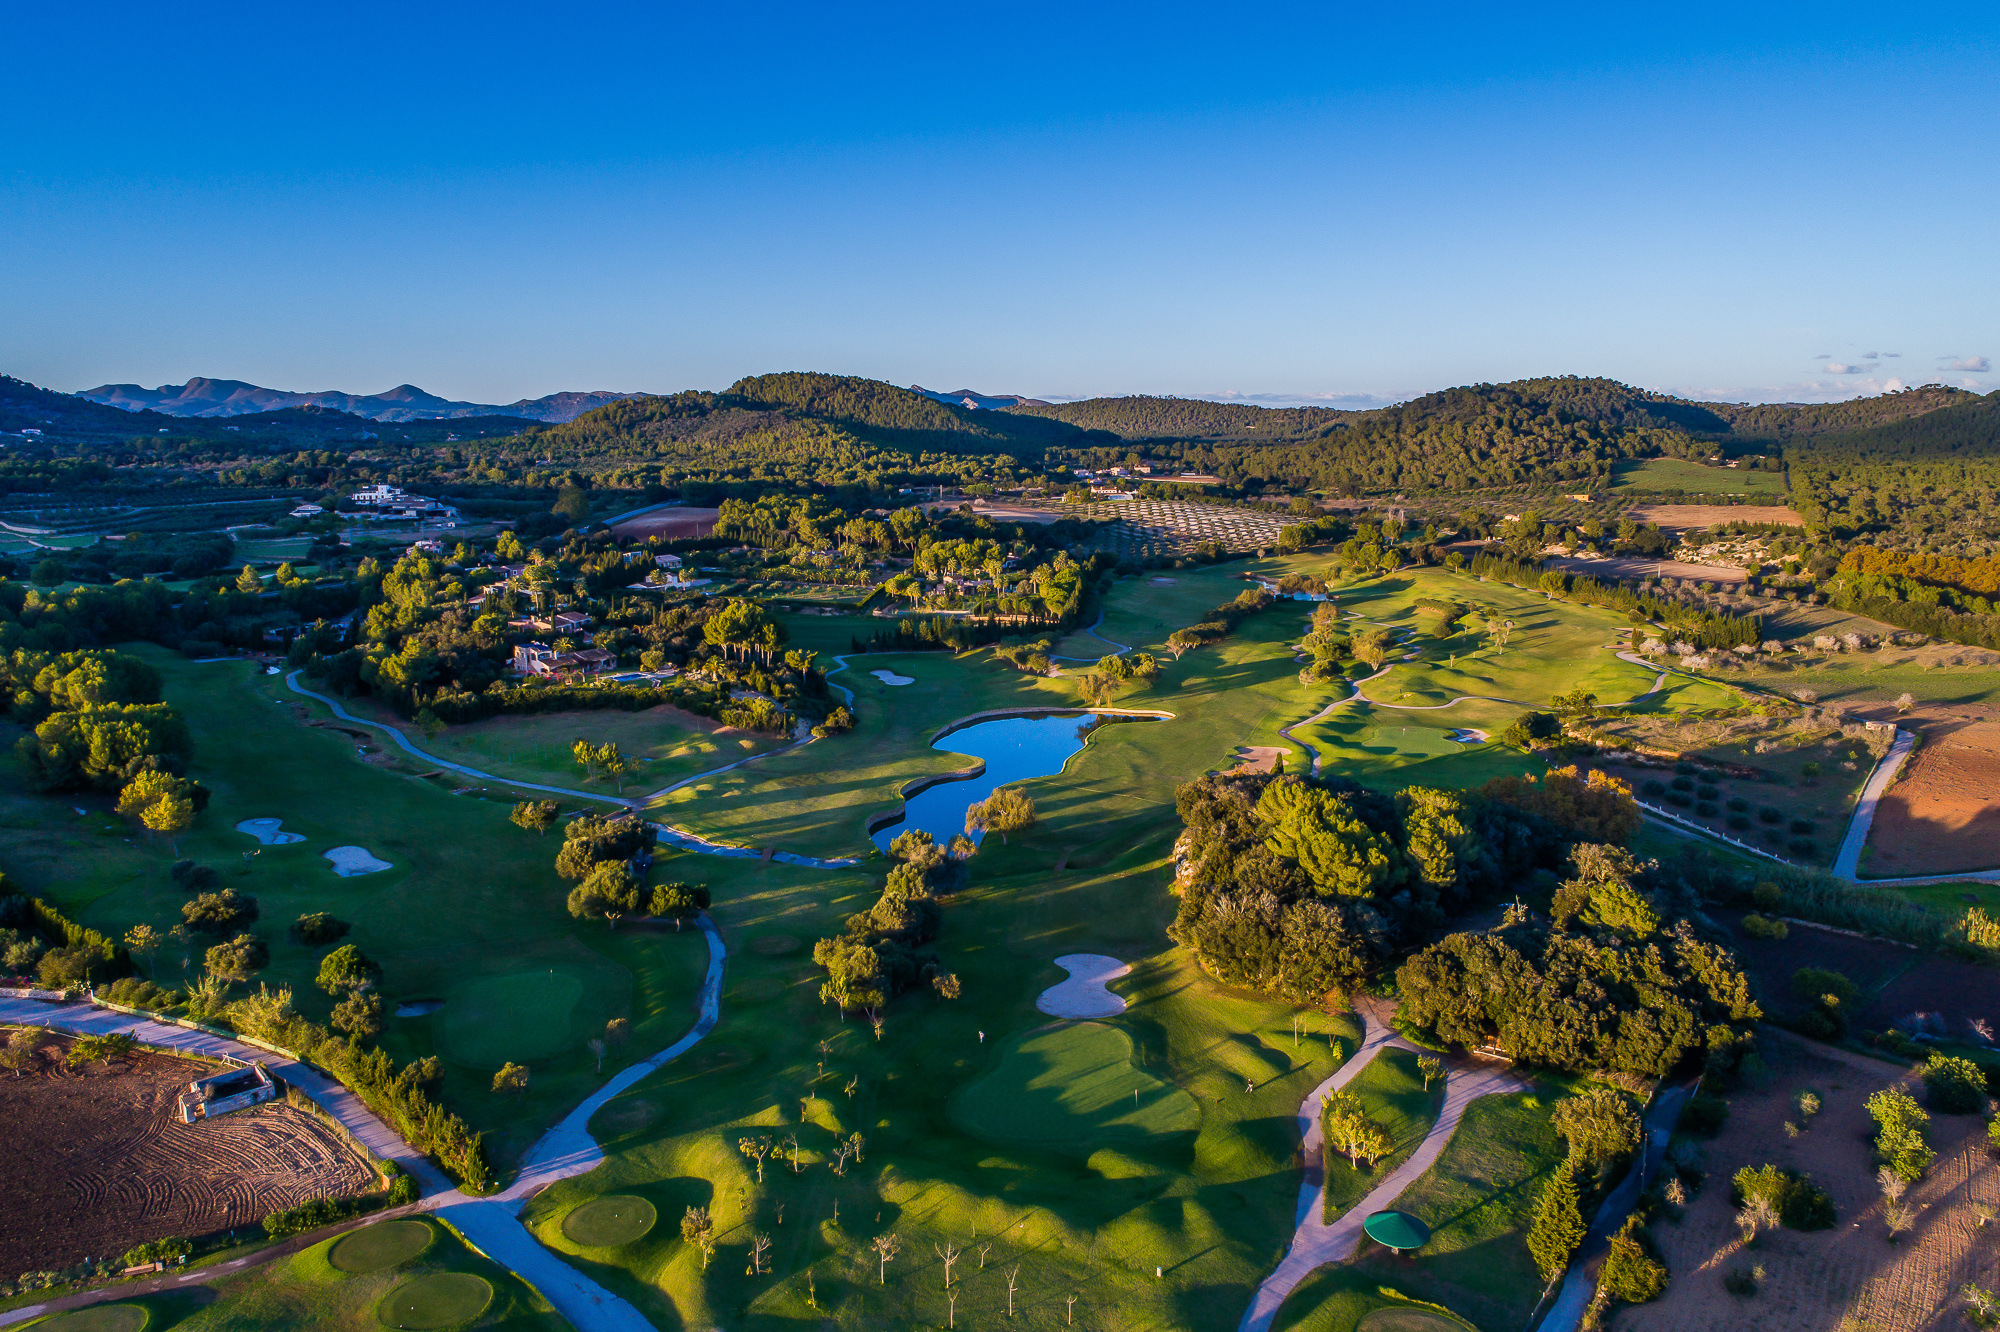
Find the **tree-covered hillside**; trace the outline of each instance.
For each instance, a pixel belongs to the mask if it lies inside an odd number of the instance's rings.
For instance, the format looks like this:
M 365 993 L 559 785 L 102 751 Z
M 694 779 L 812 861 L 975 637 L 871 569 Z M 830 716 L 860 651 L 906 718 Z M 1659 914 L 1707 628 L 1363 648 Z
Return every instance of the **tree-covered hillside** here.
M 1358 417 L 1359 412 L 1322 408 L 1269 408 L 1239 403 L 1222 403 L 1166 396 L 1135 395 L 1003 409 L 1010 416 L 1047 418 L 1087 430 L 1108 432 L 1126 440 L 1175 439 L 1299 439 L 1317 436 L 1335 424 Z
M 1945 553 L 1981 554 L 1985 544 L 2000 540 L 2000 392 L 1986 396 L 1958 393 L 1953 404 L 1917 417 L 1866 428 L 1796 439 L 1785 445 L 1794 503 L 1812 527 L 1840 537 L 1872 532 L 1890 544 Z

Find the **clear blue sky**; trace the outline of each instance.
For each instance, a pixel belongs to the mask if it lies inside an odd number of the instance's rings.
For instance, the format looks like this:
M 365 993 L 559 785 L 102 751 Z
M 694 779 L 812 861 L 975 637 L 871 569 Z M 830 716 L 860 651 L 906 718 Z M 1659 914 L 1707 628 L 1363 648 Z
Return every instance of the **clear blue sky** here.
M 562 389 L 718 387 L 749 372 L 819 368 L 941 388 L 1069 396 L 1137 392 L 1363 402 L 1459 383 L 1571 371 L 1728 399 L 1827 398 L 1934 380 L 1997 388 L 2000 353 L 2000 9 L 1605 5 L 1515 14 L 1513 6 L 1102 8 L 1085 5 L 704 7 L 107 6 L 10 6 L 0 120 L 0 370 L 59 388 L 225 376 L 288 389 L 378 392 L 404 380 L 448 396 L 498 402 Z

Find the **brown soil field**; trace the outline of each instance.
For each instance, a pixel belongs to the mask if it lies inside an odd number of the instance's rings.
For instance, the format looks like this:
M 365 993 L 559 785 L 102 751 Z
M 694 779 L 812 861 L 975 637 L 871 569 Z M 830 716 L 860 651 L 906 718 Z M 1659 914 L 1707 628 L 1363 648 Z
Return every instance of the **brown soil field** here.
M 1803 518 L 1786 506 L 1650 504 L 1633 506 L 1625 514 L 1637 523 L 1658 523 L 1663 531 L 1678 531 L 1733 522 L 1803 526 Z
M 1937 1014 L 1949 1035 L 1966 1037 L 1969 1023 L 1978 1018 L 2000 1025 L 2000 978 L 1991 968 L 1883 940 L 1862 938 L 1836 930 L 1793 923 L 1785 940 L 1754 939 L 1737 929 L 1731 943 L 1753 981 L 1759 1002 L 1770 1017 L 1785 1018 L 1799 1009 L 1789 993 L 1790 978 L 1797 969 L 1809 966 L 1841 972 L 1861 990 L 1851 1020 L 1856 1031 L 1911 1030 L 1913 1014 Z
M 59 1064 L 68 1039 L 51 1036 L 42 1048 L 38 1068 L 22 1077 L 0 1075 L 0 1177 L 6 1180 L 6 1207 L 0 1210 L 0 1274 L 61 1269 L 89 1257 L 115 1257 L 136 1243 L 168 1236 L 191 1236 L 260 1222 L 266 1215 L 312 1199 L 354 1193 L 374 1185 L 375 1175 L 319 1118 L 277 1101 L 192 1126 L 179 1123 L 174 1102 L 189 1081 L 216 1071 L 208 1064 L 150 1052 L 136 1052 L 129 1066 L 94 1064 L 79 1074 Z
M 696 538 L 710 536 L 719 515 L 719 509 L 680 507 L 644 514 L 616 525 L 611 530 L 618 538 L 642 540 L 655 535 L 669 538 Z
M 1668 1292 L 1653 1304 L 1621 1309 L 1611 1323 L 1618 1332 L 1710 1332 L 1727 1327 L 1772 1332 L 1832 1332 L 1843 1327 L 1882 1332 L 1935 1332 L 1967 1326 L 1956 1292 L 1968 1280 L 1990 1288 L 2000 1281 L 2000 1231 L 1979 1228 L 1973 1203 L 2000 1204 L 2000 1165 L 1986 1146 L 1981 1115 L 1933 1116 L 1929 1135 L 1939 1159 L 1904 1199 L 1918 1211 L 1915 1228 L 1892 1245 L 1883 1224 L 1865 1098 L 1902 1077 L 1895 1067 L 1765 1028 L 1758 1045 L 1771 1070 L 1764 1087 L 1732 1094 L 1730 1119 L 1718 1138 L 1703 1145 L 1698 1163 L 1706 1180 L 1678 1223 L 1663 1218 L 1651 1230 L 1673 1277 Z M 1730 1203 L 1730 1178 L 1741 1166 L 1766 1164 L 1801 1171 L 1833 1198 L 1839 1218 L 1832 1230 L 1766 1232 L 1746 1251 Z M 1734 1297 L 1721 1285 L 1725 1273 L 1763 1265 L 1766 1279 L 1754 1297 Z M 1798 1118 L 1793 1098 L 1810 1089 L 1824 1102 L 1807 1131 L 1791 1139 L 1783 1125 Z
M 1898 781 L 1878 804 L 1870 836 L 1872 851 L 1867 867 L 1870 877 L 1941 874 L 2000 867 L 2000 723 L 1981 721 L 1936 722 L 1926 727 L 1924 744 L 1908 762 Z
M 1711 582 L 1720 588 L 1747 582 L 1747 572 L 1739 567 L 1705 565 L 1677 561 L 1622 557 L 1582 558 L 1559 556 L 1546 561 L 1552 566 L 1591 577 L 1614 579 L 1633 579 L 1656 576 Z

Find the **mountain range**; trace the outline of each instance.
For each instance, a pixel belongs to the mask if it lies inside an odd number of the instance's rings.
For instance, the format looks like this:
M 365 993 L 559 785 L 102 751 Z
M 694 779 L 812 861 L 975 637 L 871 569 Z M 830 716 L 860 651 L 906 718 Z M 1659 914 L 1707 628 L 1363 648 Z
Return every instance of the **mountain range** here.
M 942 392 L 929 390 L 917 385 L 910 385 L 911 391 L 945 404 L 975 409 L 997 409 L 1017 407 L 1047 407 L 1053 405 L 1045 401 L 1016 395 L 985 395 L 969 389 Z
M 181 385 L 170 384 L 151 389 L 132 384 L 109 384 L 79 392 L 76 397 L 130 411 L 153 411 L 175 417 L 216 418 L 302 407 L 330 408 L 383 423 L 485 416 L 509 416 L 550 423 L 564 423 L 605 404 L 640 395 L 607 391 L 569 391 L 498 405 L 446 400 L 406 383 L 380 394 L 358 395 L 338 391 L 298 392 L 266 388 L 241 381 L 196 377 Z

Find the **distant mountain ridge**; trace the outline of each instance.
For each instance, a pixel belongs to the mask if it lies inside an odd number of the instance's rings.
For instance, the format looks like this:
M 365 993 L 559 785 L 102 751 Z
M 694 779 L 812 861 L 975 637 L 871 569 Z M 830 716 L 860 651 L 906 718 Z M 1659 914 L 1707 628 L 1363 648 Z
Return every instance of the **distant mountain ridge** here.
M 549 423 L 564 423 L 603 405 L 641 395 L 608 391 L 567 391 L 501 405 L 446 400 L 407 383 L 379 394 L 358 395 L 335 391 L 301 392 L 271 389 L 241 381 L 196 377 L 181 385 L 164 385 L 151 390 L 134 384 L 107 384 L 75 394 L 78 398 L 130 411 L 154 411 L 173 417 L 196 418 L 230 417 L 300 407 L 329 408 L 376 421 L 393 423 L 479 416 L 512 416 Z
M 921 386 L 911 385 L 909 390 L 944 404 L 977 409 L 995 409 L 1015 407 L 1048 407 L 1053 405 L 1045 401 L 1017 395 L 987 395 L 968 389 L 941 392 L 926 389 Z

